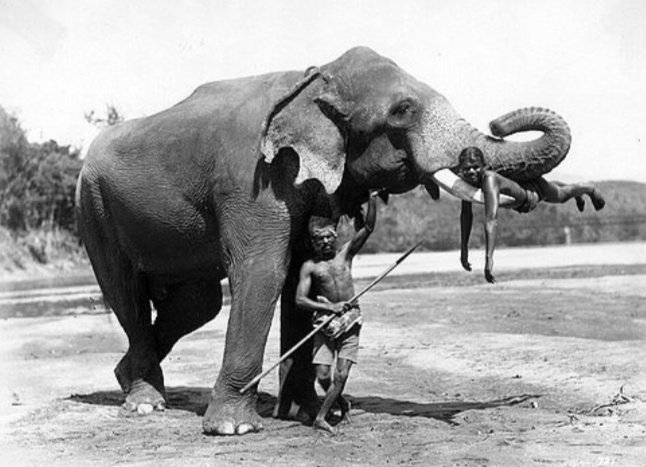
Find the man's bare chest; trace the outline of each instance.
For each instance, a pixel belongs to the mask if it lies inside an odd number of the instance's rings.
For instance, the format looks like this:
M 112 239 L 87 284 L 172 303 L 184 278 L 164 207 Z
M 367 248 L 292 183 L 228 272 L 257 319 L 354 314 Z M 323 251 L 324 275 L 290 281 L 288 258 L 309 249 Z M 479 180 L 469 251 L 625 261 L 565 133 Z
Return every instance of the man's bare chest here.
M 315 286 L 324 287 L 329 284 L 330 285 L 340 282 L 344 282 L 351 280 L 350 275 L 350 266 L 340 261 L 330 260 L 331 261 L 322 262 L 317 265 L 312 274 L 314 283 Z

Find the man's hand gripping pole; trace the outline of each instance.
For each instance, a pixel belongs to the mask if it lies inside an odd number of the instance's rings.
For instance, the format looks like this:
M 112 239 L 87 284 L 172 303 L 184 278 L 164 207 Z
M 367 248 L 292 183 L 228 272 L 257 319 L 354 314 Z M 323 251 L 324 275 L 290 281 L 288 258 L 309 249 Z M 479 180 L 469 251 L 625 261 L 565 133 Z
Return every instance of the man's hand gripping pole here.
M 290 356 L 308 340 L 329 323 L 336 315 L 332 314 L 318 325 L 289 350 L 279 358 L 279 360 L 269 368 L 255 377 L 239 391 L 241 395 L 246 392 Z M 371 289 L 402 262 L 424 241 L 422 239 L 410 248 L 399 258 L 367 286 L 362 290 L 351 298 L 347 303 L 355 304 L 359 298 Z

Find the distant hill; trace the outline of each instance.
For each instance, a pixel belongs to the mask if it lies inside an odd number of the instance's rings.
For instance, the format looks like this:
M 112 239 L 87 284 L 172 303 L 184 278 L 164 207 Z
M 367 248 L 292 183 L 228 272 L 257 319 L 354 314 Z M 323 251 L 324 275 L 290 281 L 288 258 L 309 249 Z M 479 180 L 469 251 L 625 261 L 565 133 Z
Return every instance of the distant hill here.
M 596 212 L 587 198 L 585 212 L 579 213 L 573 200 L 563 205 L 542 203 L 528 215 L 505 209 L 499 211 L 497 246 L 522 246 L 573 243 L 646 240 L 646 184 L 626 181 L 594 182 L 606 199 L 606 206 L 602 211 Z M 442 191 L 440 200 L 434 202 L 420 186 L 411 192 L 391 197 L 387 205 L 380 203 L 376 230 L 364 248 L 363 252 L 402 251 L 420 239 L 425 239 L 419 250 L 446 250 L 459 248 L 459 228 L 460 201 Z M 484 245 L 483 218 L 484 208 L 474 205 L 474 223 L 470 246 L 476 248 Z M 341 227 L 342 234 L 348 235 L 349 225 Z

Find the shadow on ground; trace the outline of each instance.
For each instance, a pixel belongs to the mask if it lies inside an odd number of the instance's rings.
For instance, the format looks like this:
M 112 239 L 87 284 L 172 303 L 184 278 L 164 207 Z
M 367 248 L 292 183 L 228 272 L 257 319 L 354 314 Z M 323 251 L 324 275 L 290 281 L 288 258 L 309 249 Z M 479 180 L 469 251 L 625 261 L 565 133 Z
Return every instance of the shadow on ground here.
M 205 413 L 211 388 L 202 388 L 177 386 L 175 387 L 167 388 L 167 408 L 171 410 L 181 410 L 191 412 L 201 416 Z M 121 406 L 125 401 L 125 396 L 123 392 L 118 390 L 112 391 L 99 391 L 89 394 L 73 394 L 67 399 L 77 402 L 94 405 L 111 406 Z M 266 393 L 261 393 L 259 398 L 258 407 L 259 412 L 266 403 L 264 400 L 270 397 L 274 402 L 276 398 Z
M 452 420 L 457 414 L 469 410 L 480 410 L 498 407 L 513 406 L 541 396 L 525 394 L 488 401 L 461 401 L 420 403 L 387 398 L 375 397 L 350 398 L 353 403 L 353 407 L 367 412 L 376 413 L 385 413 L 400 416 L 433 418 L 451 424 L 457 424 Z
M 381 397 L 356 397 L 348 396 L 355 409 L 377 414 L 381 413 L 398 416 L 419 417 L 433 418 L 454 425 L 453 417 L 462 412 L 469 410 L 481 410 L 491 408 L 516 405 L 541 396 L 524 394 L 490 401 L 460 401 L 421 403 Z M 207 388 L 181 387 L 167 388 L 168 409 L 192 412 L 200 416 L 205 413 L 211 389 Z M 107 406 L 121 406 L 125 399 L 124 394 L 120 391 L 98 391 L 87 395 L 75 394 L 71 395 L 68 400 L 87 404 Z M 257 409 L 262 418 L 271 417 L 276 401 L 276 397 L 262 391 L 258 397 Z

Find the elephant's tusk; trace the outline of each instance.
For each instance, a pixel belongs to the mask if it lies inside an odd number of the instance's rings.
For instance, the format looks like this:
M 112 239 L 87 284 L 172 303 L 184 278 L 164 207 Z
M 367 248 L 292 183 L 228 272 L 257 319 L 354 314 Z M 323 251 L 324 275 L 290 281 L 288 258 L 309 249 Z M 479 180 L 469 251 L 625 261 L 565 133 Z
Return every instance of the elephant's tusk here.
M 442 169 L 432 174 L 433 180 L 442 188 L 450 194 L 465 201 L 484 204 L 485 200 L 483 191 L 471 185 L 460 178 L 449 169 Z M 500 193 L 500 206 L 507 206 L 514 203 L 514 198 Z

